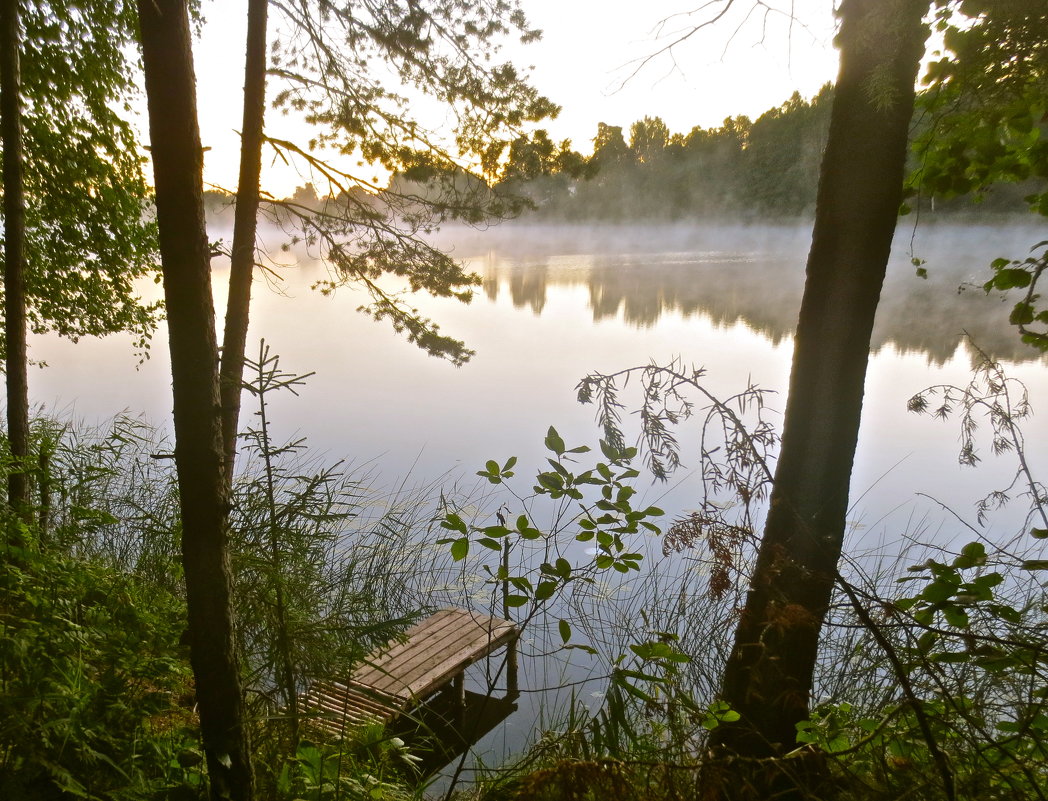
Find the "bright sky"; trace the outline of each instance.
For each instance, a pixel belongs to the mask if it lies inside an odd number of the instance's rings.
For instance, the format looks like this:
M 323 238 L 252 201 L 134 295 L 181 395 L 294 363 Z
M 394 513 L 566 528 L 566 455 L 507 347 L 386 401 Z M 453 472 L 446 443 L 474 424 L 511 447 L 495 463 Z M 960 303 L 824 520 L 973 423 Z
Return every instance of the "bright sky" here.
M 831 45 L 834 31 L 833 0 L 766 0 L 775 13 L 763 15 L 754 0 L 736 0 L 726 17 L 674 48 L 672 55 L 660 55 L 622 86 L 640 59 L 659 50 L 694 21 L 709 18 L 709 12 L 686 13 L 710 4 L 720 8 L 719 0 L 521 0 L 531 22 L 545 32 L 541 41 L 525 47 L 515 46 L 503 52 L 520 66 L 533 65 L 532 83 L 563 108 L 559 118 L 545 125 L 555 140 L 570 138 L 579 152 L 590 153 L 598 121 L 627 127 L 644 116 L 660 116 L 673 132 L 686 132 L 696 125 L 717 127 L 725 117 L 746 114 L 754 117 L 786 100 L 796 89 L 809 98 L 836 75 L 837 56 Z M 206 24 L 195 50 L 203 142 L 212 148 L 206 158 L 206 180 L 231 189 L 235 188 L 238 160 L 246 3 L 232 0 L 204 0 Z M 280 196 L 307 180 L 271 164 L 263 178 L 264 188 Z M 271 134 L 301 140 L 285 117 L 267 109 L 267 129 Z M 794 14 L 792 27 L 784 11 Z M 662 20 L 664 39 L 657 38 Z M 746 23 L 742 21 L 748 11 L 754 12 Z

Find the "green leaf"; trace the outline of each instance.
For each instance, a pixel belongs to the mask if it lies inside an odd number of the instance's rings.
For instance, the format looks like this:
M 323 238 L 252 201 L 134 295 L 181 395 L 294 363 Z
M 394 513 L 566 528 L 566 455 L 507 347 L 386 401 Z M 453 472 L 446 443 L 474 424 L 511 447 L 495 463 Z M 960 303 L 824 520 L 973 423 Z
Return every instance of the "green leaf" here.
M 1031 531 L 1031 536 L 1036 539 L 1048 539 L 1048 529 L 1038 528 L 1033 528 Z
M 477 540 L 477 542 L 485 547 L 495 551 L 502 551 L 502 545 L 499 541 L 485 537 Z
M 551 426 L 548 431 L 544 441 L 546 448 L 559 456 L 565 454 L 565 443 L 558 433 L 555 428 Z
M 982 594 L 988 599 L 990 595 L 988 591 L 1004 582 L 1004 576 L 997 572 L 991 572 L 982 575 L 973 580 L 970 585 L 973 589 Z
M 943 614 L 948 624 L 956 628 L 966 628 L 969 623 L 969 619 L 968 615 L 964 610 L 952 605 L 948 605 L 942 609 Z
M 717 701 L 710 705 L 701 722 L 704 728 L 712 730 L 722 723 L 730 723 L 735 722 L 741 719 L 741 715 L 730 707 L 728 703 L 724 701 Z
M 971 542 L 962 547 L 961 554 L 966 557 L 976 559 L 985 559 L 986 555 L 985 546 L 979 542 Z
M 545 601 L 552 597 L 555 593 L 559 583 L 552 581 L 540 581 L 535 590 L 534 598 L 538 601 Z
M 514 608 L 523 606 L 527 604 L 529 600 L 527 596 L 516 594 L 511 594 L 506 597 L 505 602 L 508 607 Z
M 963 664 L 971 661 L 971 657 L 968 653 L 947 651 L 928 655 L 929 660 L 936 663 L 945 664 Z
M 454 513 L 450 513 L 445 516 L 441 523 L 441 527 L 448 530 L 458 531 L 463 534 L 467 534 L 467 528 L 465 523 L 459 515 Z
M 546 473 L 540 473 L 537 477 L 541 489 L 549 491 L 557 491 L 562 490 L 564 483 L 562 477 L 556 473 L 544 472 Z
M 582 644 L 569 644 L 564 646 L 565 650 L 577 649 L 594 656 L 598 654 L 597 650 L 591 646 Z
M 629 669 L 623 669 L 617 672 L 619 676 L 631 678 L 656 684 L 666 684 L 670 681 L 667 677 L 646 673 L 642 671 Z
M 1048 570 L 1048 560 L 1024 560 L 1021 565 L 1022 569 L 1030 571 L 1037 571 Z
M 986 560 L 986 553 L 985 548 L 981 543 L 975 542 L 971 542 L 964 546 L 960 554 L 953 562 L 953 567 L 964 569 L 984 565 Z
M 509 578 L 509 581 L 513 586 L 521 591 L 530 595 L 533 591 L 531 582 L 526 576 L 517 576 Z
M 1001 268 L 996 273 L 993 280 L 994 288 L 1001 290 L 1007 290 L 1013 288 L 1024 288 L 1028 286 L 1032 279 L 1031 274 L 1024 269 L 1018 268 Z
M 619 685 L 625 692 L 638 698 L 646 703 L 653 704 L 657 703 L 657 700 L 650 694 L 642 690 L 629 682 L 622 681 Z
M 956 591 L 957 583 L 940 579 L 937 579 L 926 586 L 920 595 L 920 597 L 929 602 L 935 604 L 943 602 L 952 597 Z
M 451 546 L 451 554 L 454 561 L 461 561 L 467 556 L 469 548 L 469 541 L 465 537 L 454 541 Z
M 559 633 L 563 643 L 567 643 L 570 639 L 572 634 L 571 627 L 567 620 L 561 619 L 558 625 Z
M 1035 316 L 1032 304 L 1024 301 L 1016 304 L 1009 316 L 1009 322 L 1013 325 L 1026 325 L 1033 322 Z
M 1010 127 L 1014 130 L 1020 133 L 1030 133 L 1033 129 L 1034 125 L 1033 120 L 1029 113 L 1021 113 L 1012 117 L 1008 122 Z

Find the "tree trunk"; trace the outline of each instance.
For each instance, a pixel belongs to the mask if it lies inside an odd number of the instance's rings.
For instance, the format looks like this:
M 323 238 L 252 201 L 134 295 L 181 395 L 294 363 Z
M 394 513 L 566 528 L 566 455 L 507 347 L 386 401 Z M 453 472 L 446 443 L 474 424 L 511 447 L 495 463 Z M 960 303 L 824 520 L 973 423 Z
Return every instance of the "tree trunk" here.
M 223 463 L 218 378 L 218 356 L 210 278 L 210 258 L 204 218 L 202 186 L 202 155 L 197 117 L 190 31 L 185 0 L 138 0 L 147 96 L 161 256 L 171 355 L 176 459 L 182 519 L 182 548 L 188 610 L 188 637 L 212 799 L 251 799 L 253 784 L 232 613 L 227 541 L 228 500 Z
M 8 479 L 8 504 L 24 519 L 29 519 L 28 476 L 26 471 L 29 437 L 28 385 L 25 280 L 25 211 L 20 82 L 20 26 L 17 0 L 4 0 L 0 6 L 0 126 L 2 130 L 5 258 L 4 265 L 4 301 L 6 352 L 5 358 L 8 434 L 9 448 L 14 461 Z
M 249 0 L 241 153 L 235 213 L 230 275 L 220 374 L 223 444 L 227 481 L 231 485 L 235 461 L 245 354 L 255 253 L 264 118 L 266 63 L 267 0 Z
M 922 20 L 928 0 L 845 0 L 841 7 L 840 62 L 827 145 L 822 164 L 812 245 L 798 326 L 782 443 L 767 522 L 751 585 L 722 681 L 722 697 L 742 718 L 736 723 L 719 725 L 710 739 L 714 756 L 761 760 L 782 755 L 796 747 L 796 724 L 807 717 L 820 630 L 831 599 L 844 534 L 850 479 L 860 420 L 871 333 L 900 204 L 916 75 L 927 32 Z M 728 797 L 766 798 L 779 791 L 794 792 L 804 776 L 786 776 L 786 767 L 756 770 L 737 763 L 717 792 Z

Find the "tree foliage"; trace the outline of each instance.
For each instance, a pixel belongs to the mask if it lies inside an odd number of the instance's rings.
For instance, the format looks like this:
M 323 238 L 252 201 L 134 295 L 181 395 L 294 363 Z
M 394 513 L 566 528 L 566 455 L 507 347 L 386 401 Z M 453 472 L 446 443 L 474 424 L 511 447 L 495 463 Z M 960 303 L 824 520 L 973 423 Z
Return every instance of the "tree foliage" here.
M 135 334 L 137 347 L 146 349 L 159 312 L 158 304 L 140 304 L 134 284 L 154 267 L 156 228 L 145 213 L 146 187 L 140 150 L 128 118 L 134 87 L 134 64 L 129 54 L 136 28 L 133 3 L 53 1 L 23 4 L 22 82 L 27 232 L 27 287 L 29 327 L 36 333 L 52 330 L 71 338 L 126 330 Z
M 283 0 L 272 5 L 280 17 L 273 27 L 281 33 L 272 49 L 269 74 L 278 86 L 273 103 L 286 113 L 299 113 L 316 128 L 308 144 L 269 140 L 279 153 L 313 175 L 322 192 L 336 201 L 318 212 L 286 203 L 279 214 L 328 262 L 333 278 L 320 284 L 327 291 L 342 283 L 356 283 L 369 292 L 373 301 L 360 309 L 388 322 L 427 352 L 461 364 L 472 355 L 464 343 L 439 332 L 439 327 L 379 280 L 388 273 L 406 280 L 410 289 L 469 302 L 477 278 L 419 237 L 448 219 L 477 224 L 517 213 L 523 207 L 520 198 L 491 191 L 481 176 L 486 164 L 497 161 L 526 124 L 557 114 L 558 108 L 534 89 L 511 63 L 497 61 L 501 40 L 513 36 L 526 43 L 538 37 L 516 2 L 472 3 L 460 1 L 331 3 L 314 0 Z M 393 180 L 383 191 L 370 172 L 391 172 Z M 343 167 L 347 158 L 357 159 L 357 168 Z
M 276 105 L 301 112 L 319 128 L 311 145 L 333 148 L 344 154 L 359 153 L 365 161 L 417 178 L 460 165 L 459 158 L 482 155 L 490 146 L 493 137 L 555 113 L 556 107 L 528 85 L 511 63 L 491 64 L 496 38 L 514 33 L 523 43 L 538 38 L 516 3 L 475 4 L 466 2 L 386 3 L 373 0 L 350 4 L 296 0 L 284 0 L 273 5 L 286 17 L 288 34 L 273 47 L 273 72 L 288 83 L 275 97 Z M 440 101 L 451 117 L 438 131 L 411 113 L 414 90 Z
M 662 118 L 646 116 L 630 125 L 627 139 L 622 127 L 598 122 L 591 155 L 585 156 L 573 150 L 570 140 L 555 146 L 543 130 L 514 140 L 507 159 L 494 169 L 498 190 L 525 195 L 539 218 L 616 220 L 671 219 L 715 216 L 750 217 L 757 216 L 794 217 L 810 213 L 814 206 L 819 160 L 825 143 L 832 89 L 828 85 L 809 101 L 796 93 L 779 107 L 773 108 L 754 121 L 745 116 L 727 118 L 721 126 L 709 129 L 696 126 L 686 133 L 672 133 Z
M 1043 33 L 1048 29 L 1048 6 L 1035 0 L 965 0 L 961 2 L 936 1 L 935 24 L 944 44 L 927 67 L 924 82 L 929 88 L 921 95 L 921 109 L 928 118 L 926 129 L 914 144 L 919 163 L 909 182 L 913 195 L 948 198 L 971 193 L 982 199 L 1003 183 L 1018 185 L 1031 212 L 1048 218 L 1048 44 Z M 1024 290 L 1010 317 L 1025 343 L 1048 351 L 1048 314 L 1036 286 L 1048 263 L 1048 243 L 1038 242 L 1025 254 L 1002 257 L 990 265 L 994 275 L 985 283 L 986 291 Z

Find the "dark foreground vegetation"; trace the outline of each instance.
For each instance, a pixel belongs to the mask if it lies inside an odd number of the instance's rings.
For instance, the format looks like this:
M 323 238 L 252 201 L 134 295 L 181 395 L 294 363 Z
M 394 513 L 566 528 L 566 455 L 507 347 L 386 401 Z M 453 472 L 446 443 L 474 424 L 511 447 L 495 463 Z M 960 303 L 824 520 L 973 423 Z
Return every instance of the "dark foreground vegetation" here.
M 457 497 L 436 486 L 376 501 L 365 480 L 313 462 L 306 450 L 271 444 L 264 427 L 250 433 L 246 465 L 234 485 L 233 575 L 257 795 L 274 799 L 397 799 L 453 793 L 461 798 L 705 798 L 712 782 L 737 780 L 702 773 L 709 734 L 738 715 L 716 695 L 726 638 L 753 566 L 761 504 L 770 484 L 767 460 L 779 445 L 754 388 L 723 403 L 703 395 L 700 377 L 673 366 L 636 370 L 637 399 L 616 389 L 627 376 L 589 376 L 581 386 L 582 398 L 597 405 L 606 427 L 598 455 L 566 442 L 552 428 L 546 439 L 550 467 L 528 481 L 510 462 L 489 462 L 479 473 L 493 488 L 487 498 Z M 175 477 L 162 455 L 169 446 L 139 421 L 121 418 L 96 431 L 39 419 L 33 426 L 33 523 L 7 516 L 0 594 L 3 635 L 0 653 L 0 790 L 5 798 L 193 799 L 206 797 L 206 777 L 184 627 Z M 1046 492 L 1027 467 L 1020 423 L 1032 412 L 1022 387 L 987 362 L 967 387 L 933 387 L 910 400 L 913 412 L 957 416 L 963 436 L 960 458 L 971 463 L 988 448 L 1015 457 L 1017 484 L 987 497 L 978 513 L 990 521 L 1005 492 L 1030 505 L 1029 527 L 1008 541 L 980 537 L 948 551 L 917 545 L 890 563 L 855 556 L 841 564 L 812 689 L 818 699 L 782 761 L 788 771 L 819 773 L 818 799 L 1040 798 L 1048 778 L 1048 629 L 1041 578 L 1048 567 L 1040 542 L 1048 538 Z M 451 603 L 515 618 L 536 650 L 571 648 L 606 676 L 604 700 L 594 709 L 582 696 L 548 717 L 527 749 L 478 773 L 453 764 L 434 788 L 420 768 L 434 745 L 372 727 L 350 730 L 343 740 L 324 733 L 290 699 L 313 679 L 338 679 L 373 646 L 397 635 L 418 613 Z M 699 513 L 665 523 L 660 509 L 634 507 L 632 485 L 643 468 L 665 473 L 676 462 L 671 419 L 689 419 L 688 403 L 701 412 L 708 492 Z M 616 410 L 639 402 L 651 421 L 644 455 L 622 445 Z M 598 546 L 594 557 L 573 558 L 572 541 Z M 632 593 L 608 596 L 606 587 L 632 577 Z M 655 561 L 651 543 L 672 558 Z
M 89 431 L 43 419 L 34 423 L 33 451 L 40 467 L 33 472 L 34 514 L 31 524 L 7 515 L 0 599 L 2 708 L 0 736 L 0 795 L 5 798 L 189 799 L 206 797 L 207 783 L 185 629 L 185 597 L 179 551 L 180 522 L 174 473 L 157 455 L 170 447 L 141 422 L 121 417 L 103 429 Z M 409 536 L 419 526 L 407 496 L 380 516 L 369 512 L 363 483 L 334 469 L 309 464 L 290 447 L 274 448 L 260 433 L 249 474 L 236 484 L 234 518 L 238 520 L 233 560 L 240 625 L 238 647 L 243 656 L 261 798 L 329 797 L 315 763 L 328 757 L 330 745 L 311 746 L 288 717 L 288 701 L 307 676 L 345 676 L 345 667 L 404 627 L 424 604 L 416 585 L 424 576 L 419 544 Z M 375 747 L 346 750 L 346 781 L 378 781 L 397 767 L 400 751 L 379 733 L 371 732 Z

